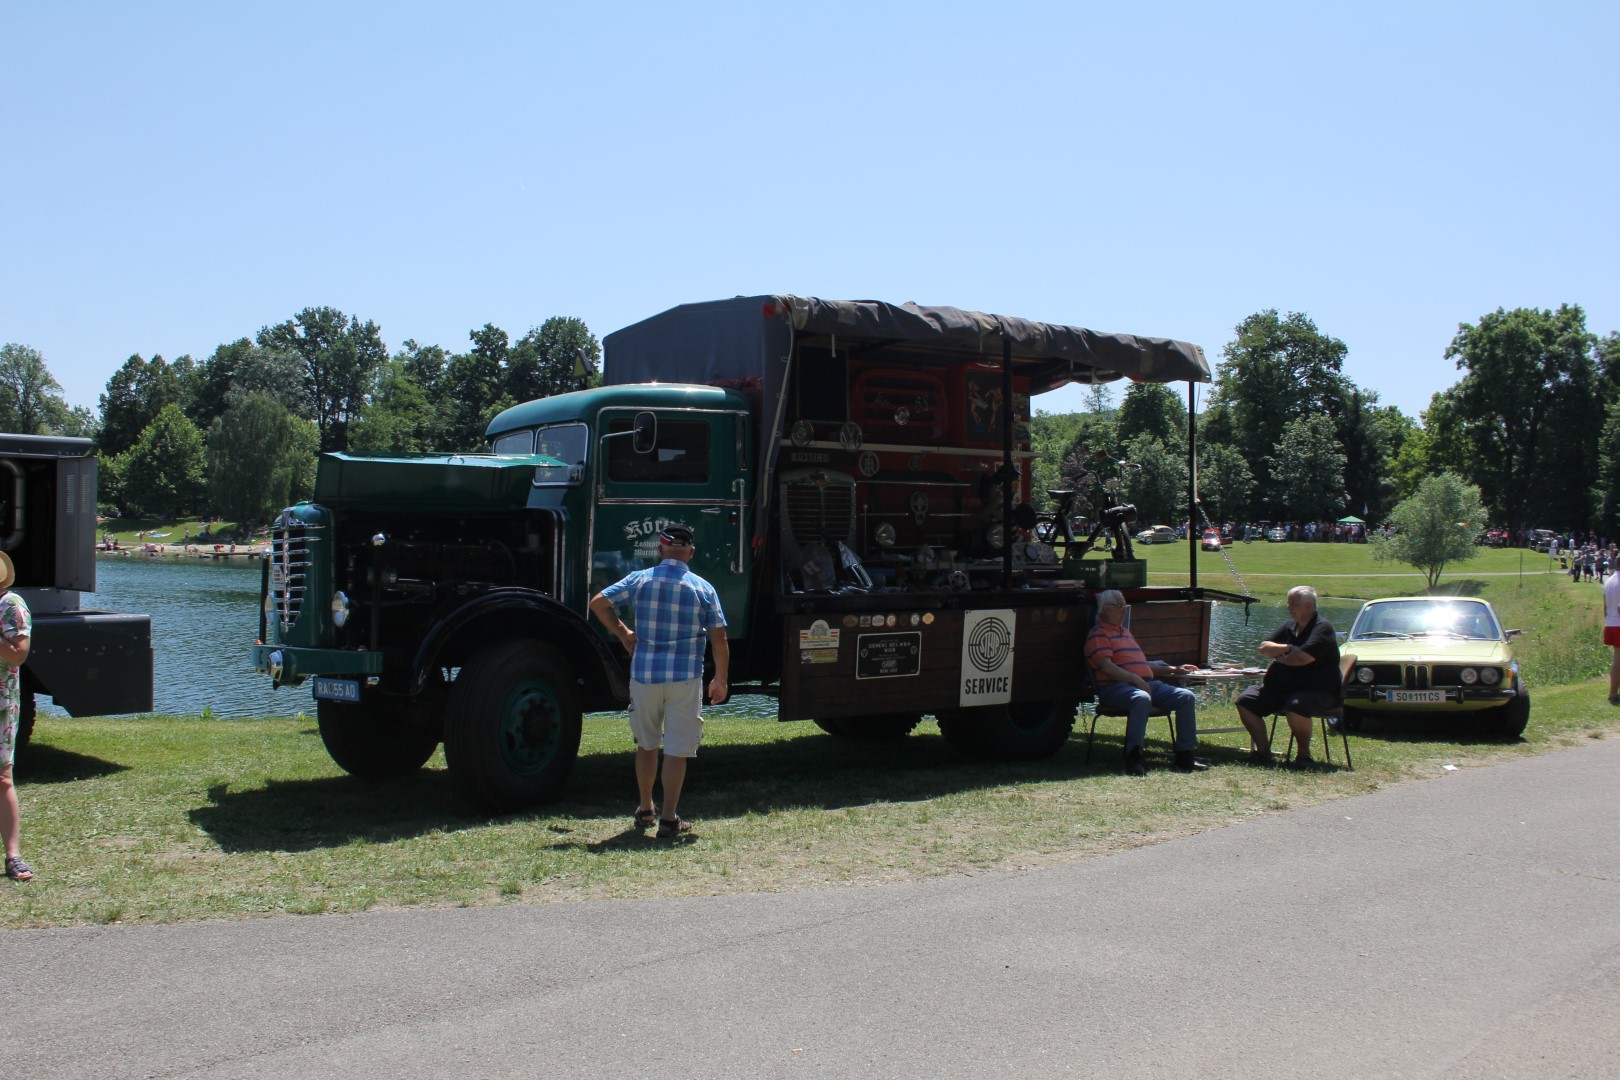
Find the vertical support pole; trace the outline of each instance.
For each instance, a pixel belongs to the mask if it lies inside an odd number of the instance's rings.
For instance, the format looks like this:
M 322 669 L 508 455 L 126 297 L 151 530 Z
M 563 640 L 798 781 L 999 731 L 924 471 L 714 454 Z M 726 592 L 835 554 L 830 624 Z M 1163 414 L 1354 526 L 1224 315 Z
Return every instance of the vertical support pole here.
M 1194 588 L 1198 587 L 1197 560 L 1201 543 L 1194 540 L 1195 535 L 1201 535 L 1197 517 L 1197 484 L 1196 429 L 1194 410 L 1195 383 L 1188 381 L 1188 415 L 1187 436 L 1188 458 L 1188 521 L 1189 587 Z
M 1003 589 L 1012 589 L 1012 548 L 1014 531 L 1013 512 L 1015 490 L 1017 483 L 1014 472 L 1014 435 L 1015 431 L 1011 341 L 1004 336 L 1002 354 L 1003 453 L 1002 475 L 1006 478 L 1003 487 L 1002 529 L 1003 541 Z

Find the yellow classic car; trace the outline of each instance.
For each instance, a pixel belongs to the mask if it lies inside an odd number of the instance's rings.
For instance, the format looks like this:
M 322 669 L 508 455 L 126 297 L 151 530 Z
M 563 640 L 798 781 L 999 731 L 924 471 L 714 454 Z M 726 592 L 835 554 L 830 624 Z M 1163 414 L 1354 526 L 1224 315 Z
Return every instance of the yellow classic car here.
M 1489 738 L 1516 739 L 1528 724 L 1530 699 L 1512 655 L 1510 640 L 1519 630 L 1503 630 L 1491 604 L 1481 599 L 1465 597 L 1401 597 L 1367 601 L 1355 619 L 1342 650 L 1357 657 L 1345 690 L 1345 719 L 1352 725 L 1365 713 L 1465 713 Z

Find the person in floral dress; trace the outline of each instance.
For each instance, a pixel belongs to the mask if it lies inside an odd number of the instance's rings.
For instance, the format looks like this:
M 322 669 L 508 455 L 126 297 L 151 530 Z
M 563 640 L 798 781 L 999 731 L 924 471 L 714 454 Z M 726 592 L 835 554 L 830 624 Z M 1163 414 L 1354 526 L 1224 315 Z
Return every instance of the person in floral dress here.
M 21 708 L 20 668 L 27 658 L 31 640 L 31 613 L 25 601 L 11 589 L 15 582 L 15 571 L 9 556 L 0 551 L 0 838 L 4 843 L 4 867 L 7 878 L 19 881 L 32 880 L 33 872 L 20 855 L 20 809 L 12 777 L 12 768 Z

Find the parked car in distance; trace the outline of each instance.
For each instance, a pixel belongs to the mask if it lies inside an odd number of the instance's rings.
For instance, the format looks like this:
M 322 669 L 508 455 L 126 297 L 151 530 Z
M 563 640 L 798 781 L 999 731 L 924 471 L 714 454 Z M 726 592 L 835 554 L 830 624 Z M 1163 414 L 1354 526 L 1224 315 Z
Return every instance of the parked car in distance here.
M 1466 716 L 1483 736 L 1502 739 L 1516 739 L 1528 725 L 1530 698 L 1512 654 L 1511 639 L 1519 630 L 1504 630 L 1489 602 L 1473 597 L 1402 597 L 1369 600 L 1356 616 L 1342 649 L 1357 658 L 1345 689 L 1345 718 L 1352 726 L 1365 713 L 1458 714 Z
M 1167 525 L 1160 524 L 1152 526 L 1139 532 L 1135 538 L 1136 542 L 1146 544 L 1171 543 L 1177 541 L 1176 530 Z
M 1201 540 L 1201 546 L 1202 550 L 1211 551 L 1220 551 L 1222 548 L 1222 538 L 1220 533 L 1216 530 L 1210 529 L 1203 532 Z
M 1270 542 L 1282 542 L 1287 540 L 1287 530 L 1279 525 L 1266 530 L 1265 539 Z

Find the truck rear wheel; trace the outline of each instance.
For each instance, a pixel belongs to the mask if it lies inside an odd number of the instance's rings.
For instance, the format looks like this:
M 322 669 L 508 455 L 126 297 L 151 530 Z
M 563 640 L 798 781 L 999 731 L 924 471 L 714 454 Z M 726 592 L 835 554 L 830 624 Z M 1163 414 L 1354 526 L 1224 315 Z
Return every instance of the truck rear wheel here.
M 1025 702 L 959 710 L 939 714 L 940 731 L 954 748 L 969 756 L 1009 760 L 1030 760 L 1052 756 L 1060 750 L 1072 732 L 1077 704 L 1071 701 L 1057 702 Z
M 364 778 L 388 778 L 406 775 L 421 768 L 432 755 L 439 743 L 440 727 L 433 723 L 424 723 L 409 702 L 403 699 L 374 695 L 357 703 L 317 700 L 317 724 L 323 743 L 334 762 L 351 775 Z
M 466 797 L 488 810 L 501 813 L 558 795 L 576 758 L 581 734 L 582 717 L 577 678 L 556 650 L 535 640 L 517 640 L 494 646 L 475 655 L 463 666 L 452 687 L 445 731 L 445 754 L 455 784 Z
M 823 731 L 836 736 L 869 741 L 897 741 L 909 736 L 923 718 L 919 713 L 890 713 L 876 715 L 812 720 Z

